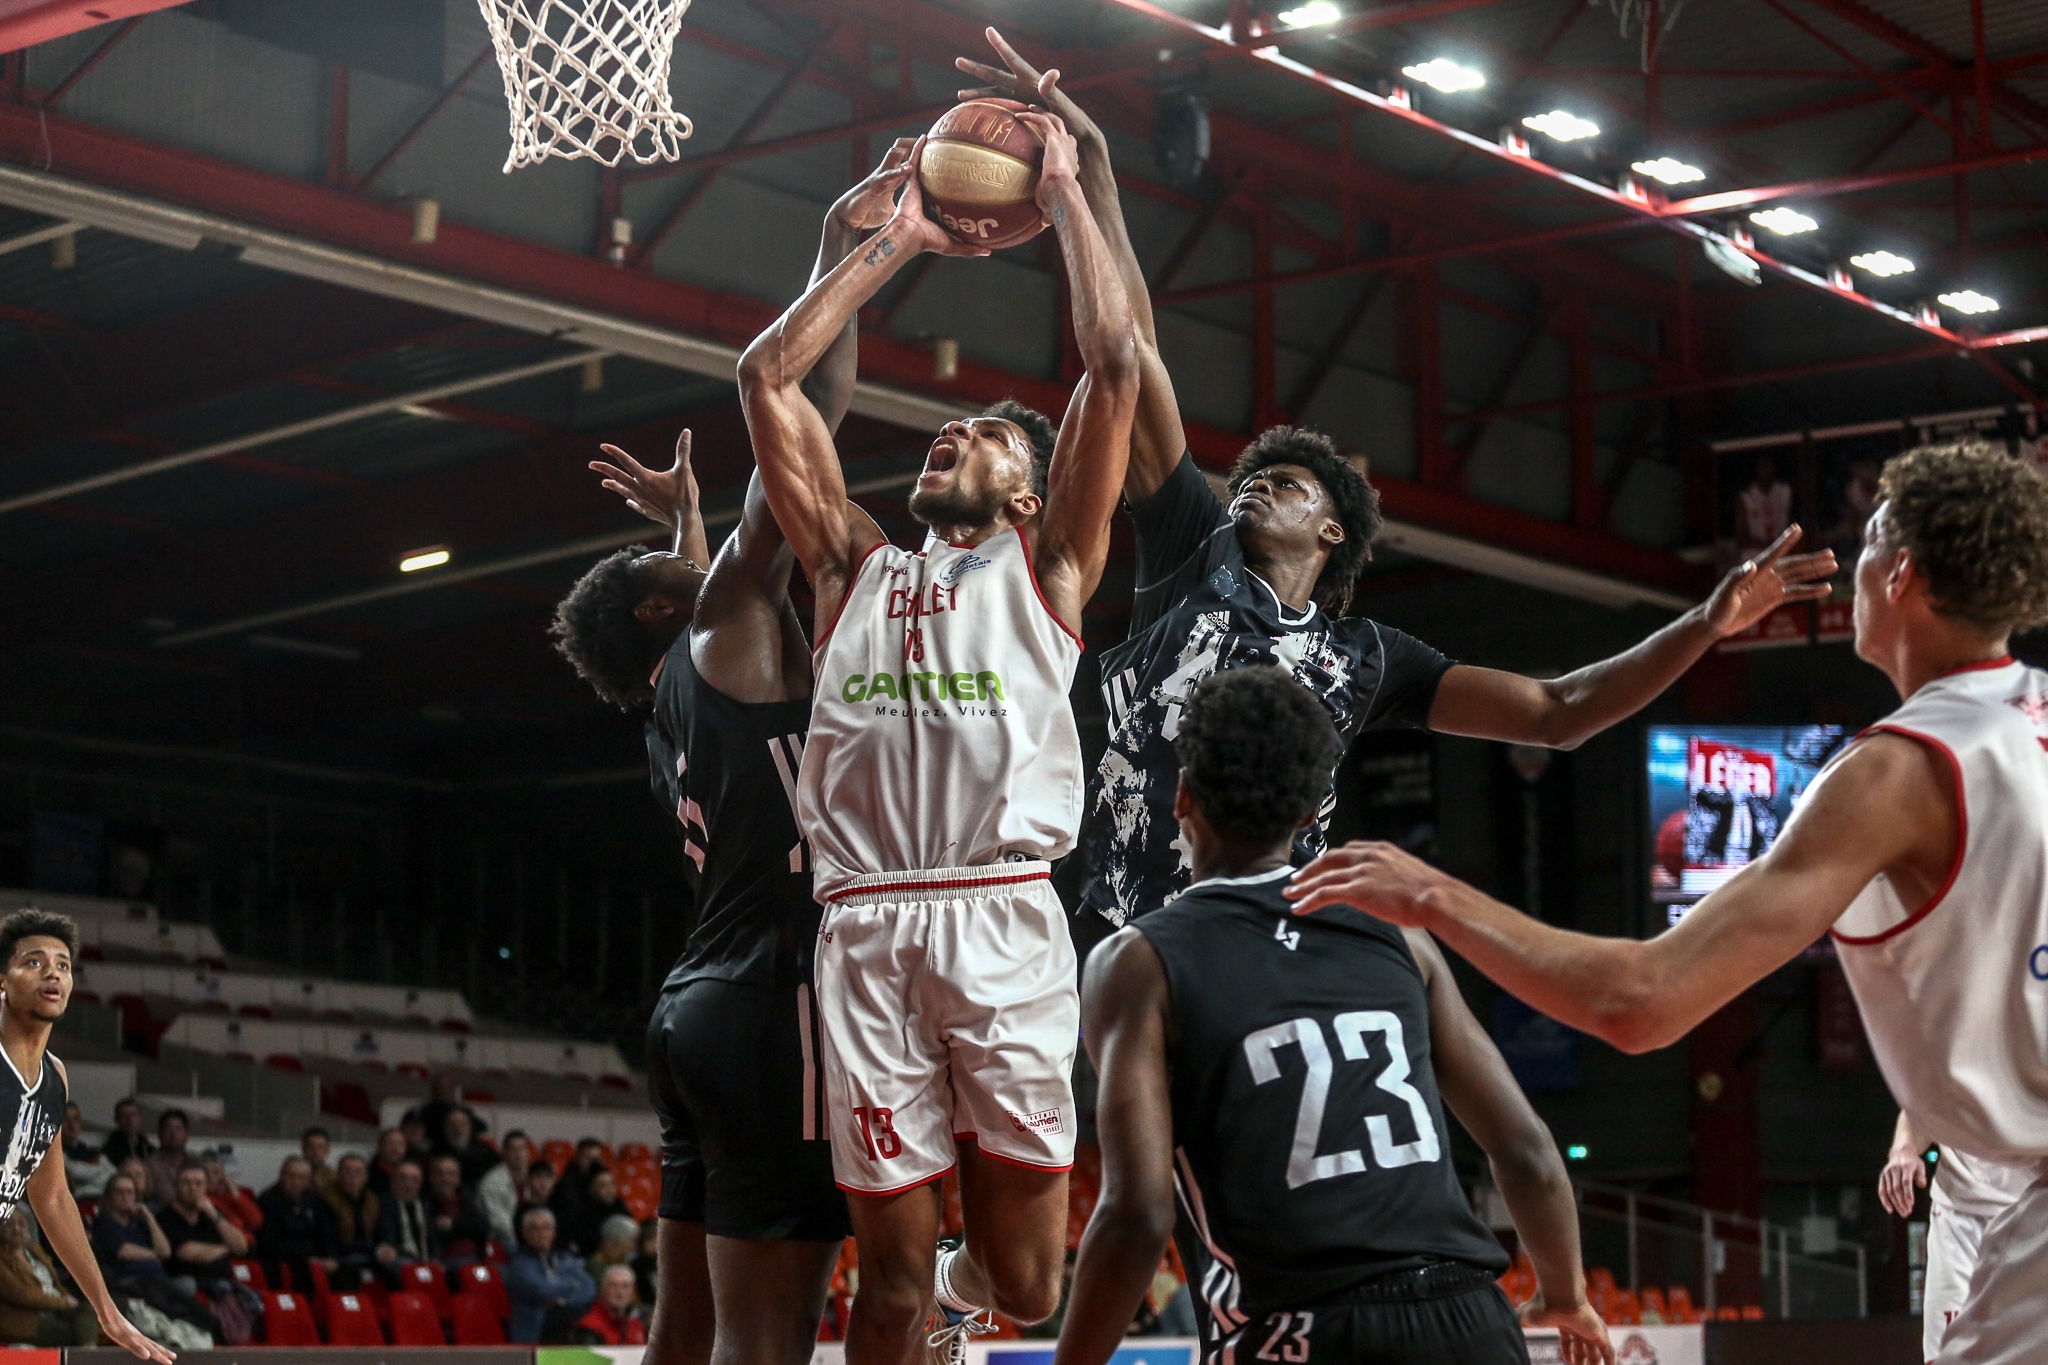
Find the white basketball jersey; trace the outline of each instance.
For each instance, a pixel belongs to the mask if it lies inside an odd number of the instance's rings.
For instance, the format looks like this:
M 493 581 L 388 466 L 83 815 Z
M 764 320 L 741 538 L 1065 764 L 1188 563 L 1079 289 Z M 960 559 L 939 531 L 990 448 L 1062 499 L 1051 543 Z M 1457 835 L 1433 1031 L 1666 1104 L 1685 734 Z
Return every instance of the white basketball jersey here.
M 1937 1204 L 1956 1212 L 1987 1220 L 1995 1216 L 2015 1201 L 2040 1175 L 2039 1163 L 2014 1166 L 1983 1160 L 1943 1146 L 1931 1186 L 1931 1198 Z
M 989 864 L 1014 855 L 1050 861 L 1070 851 L 1078 824 L 1083 794 L 1082 754 L 1068 694 L 1083 646 L 1047 607 L 1037 587 L 1024 535 L 1010 529 L 970 549 L 930 538 L 917 554 L 884 542 L 869 554 L 854 574 L 838 617 L 817 650 L 815 700 L 799 787 L 800 817 L 815 860 L 814 894 L 823 901 L 850 878 L 861 874 Z
M 1957 858 L 1942 889 L 1920 910 L 1909 912 L 1886 877 L 1874 878 L 1836 922 L 1833 935 L 1883 1075 L 1916 1130 L 1954 1151 L 1996 1162 L 2031 1163 L 2048 1156 L 2048 750 L 2048 675 L 2007 659 L 1954 672 L 1926 685 L 1875 728 L 1919 739 L 1943 757 L 1954 772 L 1959 800 Z

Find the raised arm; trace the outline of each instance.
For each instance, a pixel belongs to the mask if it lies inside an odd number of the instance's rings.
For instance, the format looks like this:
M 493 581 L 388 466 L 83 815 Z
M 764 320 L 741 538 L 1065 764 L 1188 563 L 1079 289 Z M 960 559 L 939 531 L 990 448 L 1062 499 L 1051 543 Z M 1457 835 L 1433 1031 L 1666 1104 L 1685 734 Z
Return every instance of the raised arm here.
M 1078 636 L 1082 610 L 1100 580 L 1109 545 L 1110 526 L 1124 479 L 1139 381 L 1138 346 L 1130 305 L 1101 231 L 1088 211 L 1077 182 L 1078 156 L 1075 141 L 1055 116 L 1027 108 L 1016 115 L 1042 137 L 1046 149 L 1037 193 L 1040 209 L 1059 237 L 1069 279 L 1075 337 L 1086 371 L 1067 408 L 1049 470 L 1046 502 L 1035 533 L 1034 555 L 1040 584 L 1050 609 Z
M 1187 442 L 1170 375 L 1159 355 L 1149 284 L 1128 235 L 1106 139 L 1100 127 L 1058 85 L 1058 70 L 1037 71 L 991 26 L 985 35 L 1004 65 L 999 67 L 964 57 L 956 59 L 956 67 L 984 87 L 959 92 L 962 99 L 992 97 L 1043 106 L 1062 119 L 1079 144 L 1078 182 L 1122 282 L 1137 331 L 1141 382 L 1132 431 L 1130 458 L 1124 481 L 1124 496 L 1132 503 L 1142 502 L 1158 490 L 1186 452 Z
M 1495 982 L 1540 1012 L 1633 1054 L 1666 1046 L 1825 933 L 1873 878 L 1883 872 L 1909 907 L 1934 897 L 1954 859 L 1960 837 L 1950 779 L 1931 750 L 1905 737 L 1880 732 L 1854 744 L 1812 787 L 1770 851 L 1697 904 L 1675 927 L 1648 941 L 1599 938 L 1546 926 L 1386 843 L 1352 843 L 1312 861 L 1286 892 L 1302 914 L 1327 904 L 1348 904 L 1398 924 L 1427 930 Z
M 1082 1238 L 1053 1365 L 1101 1365 L 1120 1347 L 1156 1270 L 1174 1227 L 1171 1105 L 1166 1052 L 1167 982 L 1157 954 L 1137 931 L 1126 928 L 1088 957 L 1083 984 L 1083 1038 L 1098 1072 L 1097 1126 L 1102 1158 L 1102 1192 Z
M 1432 1064 L 1441 1097 L 1482 1149 L 1538 1277 L 1539 1295 L 1521 1313 L 1527 1326 L 1559 1329 L 1564 1357 L 1572 1365 L 1613 1362 L 1613 1350 L 1604 1325 L 1585 1297 L 1576 1198 L 1552 1134 L 1536 1114 L 1493 1043 L 1469 1009 L 1446 962 L 1429 935 L 1410 928 L 1403 933 L 1423 973 L 1428 993 Z
M 1709 598 L 1628 651 L 1549 681 L 1460 664 L 1443 674 L 1427 722 L 1433 731 L 1507 742 L 1569 749 L 1641 709 L 1676 681 L 1714 644 L 1758 622 L 1782 604 L 1825 599 L 1836 564 L 1832 550 L 1794 556 L 1788 554 L 1802 532 L 1793 525 L 1765 551 L 1729 572 Z
M 831 434 L 820 411 L 802 391 L 803 380 L 837 340 L 856 313 L 909 259 L 923 251 L 982 256 L 987 250 L 957 244 L 925 216 L 914 173 L 917 145 L 893 176 L 902 193 L 894 214 L 860 251 L 844 259 L 754 341 L 740 360 L 738 375 L 741 398 L 768 502 L 780 527 L 814 586 L 820 619 L 831 619 L 861 556 L 882 538 L 878 528 L 847 501 L 843 476 Z

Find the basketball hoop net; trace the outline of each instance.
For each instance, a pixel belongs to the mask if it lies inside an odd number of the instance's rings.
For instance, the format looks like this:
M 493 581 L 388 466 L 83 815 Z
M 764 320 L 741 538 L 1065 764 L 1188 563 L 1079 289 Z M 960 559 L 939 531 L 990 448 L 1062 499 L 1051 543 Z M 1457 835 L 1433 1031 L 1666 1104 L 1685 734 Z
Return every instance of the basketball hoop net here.
M 680 158 L 679 142 L 692 134 L 692 121 L 672 108 L 669 85 L 672 52 L 689 0 L 476 0 L 491 34 L 509 105 L 511 145 L 504 171 L 536 164 L 551 156 L 594 159 L 613 167 L 628 155 L 641 164 Z

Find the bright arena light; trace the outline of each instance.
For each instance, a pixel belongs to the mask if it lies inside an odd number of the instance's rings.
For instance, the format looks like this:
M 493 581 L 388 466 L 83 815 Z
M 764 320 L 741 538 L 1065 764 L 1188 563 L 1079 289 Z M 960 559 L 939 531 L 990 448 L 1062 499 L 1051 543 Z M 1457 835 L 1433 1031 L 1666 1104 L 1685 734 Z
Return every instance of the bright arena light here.
M 1882 277 L 1889 277 L 1915 271 L 1914 261 L 1884 250 L 1855 255 L 1850 258 L 1851 264 L 1868 273 Z
M 1638 173 L 1649 176 L 1668 185 L 1674 185 L 1699 181 L 1705 179 L 1705 170 L 1667 156 L 1653 160 L 1637 161 L 1632 164 L 1632 169 Z
M 1483 87 L 1486 79 L 1481 72 L 1460 65 L 1446 58 L 1436 58 L 1428 62 L 1404 67 L 1403 74 L 1445 93 L 1456 93 Z
M 1305 27 L 1333 23 L 1342 18 L 1342 11 L 1330 0 L 1309 0 L 1297 8 L 1280 12 L 1277 17 L 1282 24 L 1292 27 Z
M 411 553 L 401 558 L 398 568 L 402 573 L 409 573 L 444 565 L 450 561 L 451 553 L 447 548 L 436 547 Z
M 1749 214 L 1750 221 L 1766 228 L 1779 235 L 1795 235 L 1815 230 L 1818 226 L 1817 221 L 1788 207 L 1782 206 Z
M 1525 117 L 1522 121 L 1524 126 L 1540 132 L 1557 141 L 1570 141 L 1597 136 L 1600 130 L 1597 124 L 1562 110 L 1554 110 L 1547 113 Z
M 1985 313 L 1998 310 L 2000 305 L 1996 300 L 1972 290 L 1967 290 L 1938 294 L 1938 302 L 1958 313 L 1971 314 Z

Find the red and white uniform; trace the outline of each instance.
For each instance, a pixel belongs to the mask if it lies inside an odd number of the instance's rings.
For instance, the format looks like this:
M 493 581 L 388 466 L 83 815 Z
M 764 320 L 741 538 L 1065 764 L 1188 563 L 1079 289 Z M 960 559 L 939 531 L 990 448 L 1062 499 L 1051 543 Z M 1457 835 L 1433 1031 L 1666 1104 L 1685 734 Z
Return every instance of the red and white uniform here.
M 1083 759 L 1068 697 L 1082 645 L 1043 603 L 1022 532 L 1008 530 L 972 548 L 929 539 L 920 553 L 880 544 L 858 567 L 839 614 L 816 651 L 816 695 L 799 788 L 799 818 L 815 859 L 814 892 L 825 907 L 815 968 L 835 1177 L 851 1191 L 880 1194 L 924 1182 L 953 1166 L 956 1140 L 974 1138 L 987 1154 L 1052 1170 L 1071 1166 L 1075 1124 L 1070 1078 L 1080 1017 L 1073 950 L 1048 865 L 1071 848 L 1083 805 Z
M 1950 1323 L 1961 1313 L 1977 1263 L 1986 1228 L 2024 1193 L 2037 1174 L 2033 1169 L 1983 1161 L 1943 1146 L 1931 1189 L 1923 1299 L 1923 1360 L 1936 1358 Z
M 1924 686 L 1875 728 L 1918 739 L 1951 768 L 1958 801 L 1958 853 L 1944 885 L 1922 908 L 1910 912 L 1884 876 L 1873 880 L 1835 923 L 1834 937 L 1880 1067 L 1913 1128 L 1951 1152 L 2017 1170 L 2008 1179 L 2025 1187 L 1986 1224 L 1963 1307 L 1948 1327 L 1938 1359 L 1948 1365 L 2048 1365 L 2048 1180 L 2048 675 L 2007 659 L 1954 672 Z

